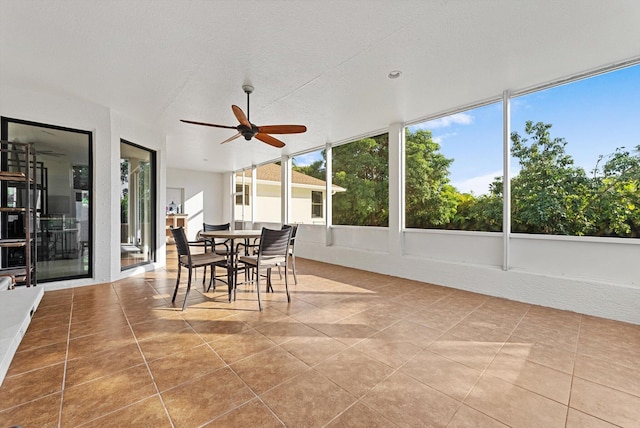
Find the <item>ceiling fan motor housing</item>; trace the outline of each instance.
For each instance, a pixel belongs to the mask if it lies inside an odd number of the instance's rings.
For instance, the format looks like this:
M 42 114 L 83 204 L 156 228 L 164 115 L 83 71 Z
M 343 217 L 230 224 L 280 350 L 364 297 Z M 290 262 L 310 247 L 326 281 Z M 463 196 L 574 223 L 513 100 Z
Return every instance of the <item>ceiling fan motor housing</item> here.
M 259 131 L 257 126 L 253 124 L 251 124 L 252 127 L 250 128 L 244 125 L 240 124 L 237 128 L 241 135 L 248 141 L 252 139 L 258 132 Z

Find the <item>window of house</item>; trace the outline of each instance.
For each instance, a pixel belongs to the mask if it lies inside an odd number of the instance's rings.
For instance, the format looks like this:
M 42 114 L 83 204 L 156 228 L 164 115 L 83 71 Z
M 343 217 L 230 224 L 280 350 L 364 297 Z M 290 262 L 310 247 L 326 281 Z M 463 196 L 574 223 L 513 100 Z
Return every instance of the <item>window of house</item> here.
M 250 189 L 249 185 L 245 184 L 244 186 L 241 184 L 236 184 L 236 205 L 243 205 L 247 206 L 250 205 Z
M 323 192 L 319 191 L 311 191 L 311 214 L 313 218 L 324 218 L 324 203 Z
M 405 132 L 405 222 L 406 228 L 427 228 L 484 231 L 500 231 L 502 227 L 502 177 L 503 147 L 502 102 L 497 102 L 406 127 Z

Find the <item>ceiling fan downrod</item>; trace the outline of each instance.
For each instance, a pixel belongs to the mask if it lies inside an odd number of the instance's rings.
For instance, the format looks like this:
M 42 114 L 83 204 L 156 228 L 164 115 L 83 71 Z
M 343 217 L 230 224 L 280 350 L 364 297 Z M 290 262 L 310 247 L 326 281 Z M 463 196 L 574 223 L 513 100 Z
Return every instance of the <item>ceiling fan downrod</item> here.
M 242 86 L 243 91 L 247 94 L 247 119 L 250 123 L 250 94 L 253 92 L 254 88 L 252 85 L 247 85 Z

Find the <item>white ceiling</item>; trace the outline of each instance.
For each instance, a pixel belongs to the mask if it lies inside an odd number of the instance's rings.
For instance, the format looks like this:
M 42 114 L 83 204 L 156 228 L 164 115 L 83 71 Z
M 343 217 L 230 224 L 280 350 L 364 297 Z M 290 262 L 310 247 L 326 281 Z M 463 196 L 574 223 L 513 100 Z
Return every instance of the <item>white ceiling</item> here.
M 167 137 L 167 162 L 170 167 L 210 171 L 228 171 L 348 139 L 386 128 L 390 123 L 420 119 L 470 103 L 500 96 L 504 89 L 517 90 L 627 60 L 640 58 L 640 0 L 569 0 L 438 0 L 297 0 L 213 1 L 159 0 L 103 1 L 69 0 L 0 0 L 0 83 L 94 102 L 156 128 Z M 236 126 L 230 106 L 236 104 L 246 111 L 246 97 L 241 88 L 247 82 L 256 87 L 251 97 L 251 121 L 257 124 L 304 124 L 309 128 L 306 134 L 281 136 L 287 147 L 279 150 L 253 139 L 250 143 L 240 138 L 222 147 L 219 142 L 233 135 L 234 131 L 183 124 L 179 118 Z M 388 72 L 398 69 L 404 74 L 397 80 L 387 79 Z

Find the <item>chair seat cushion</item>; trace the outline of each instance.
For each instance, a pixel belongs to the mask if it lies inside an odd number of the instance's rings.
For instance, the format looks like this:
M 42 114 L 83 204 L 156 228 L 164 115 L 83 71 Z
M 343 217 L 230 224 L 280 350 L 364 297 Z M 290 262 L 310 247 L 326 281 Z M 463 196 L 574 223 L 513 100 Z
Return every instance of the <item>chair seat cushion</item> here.
M 193 254 L 191 257 L 192 264 L 194 267 L 203 266 L 215 263 L 220 262 L 226 261 L 226 258 L 220 255 L 212 253 L 206 253 L 202 254 Z M 182 255 L 180 258 L 180 263 L 184 264 L 188 264 L 189 262 L 188 256 Z
M 263 256 L 261 259 L 261 266 L 266 267 L 272 266 L 276 266 L 282 264 L 286 261 L 284 256 L 272 256 L 274 257 Z M 239 256 L 239 261 L 243 263 L 253 265 L 253 266 L 257 265 L 257 256 Z

